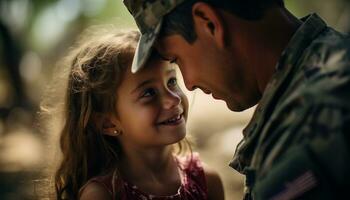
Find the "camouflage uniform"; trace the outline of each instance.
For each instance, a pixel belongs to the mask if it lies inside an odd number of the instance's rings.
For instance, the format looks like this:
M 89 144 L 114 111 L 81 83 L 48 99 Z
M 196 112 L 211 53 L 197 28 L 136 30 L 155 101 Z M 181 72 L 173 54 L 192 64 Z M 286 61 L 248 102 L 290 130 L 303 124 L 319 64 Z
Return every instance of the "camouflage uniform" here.
M 349 185 L 350 179 L 350 70 L 350 45 L 349 38 L 328 27 L 315 13 L 302 19 L 304 23 L 296 32 L 281 57 L 274 75 L 267 86 L 262 98 L 256 109 L 252 119 L 243 132 L 244 138 L 238 146 L 230 166 L 246 175 L 246 182 L 245 199 L 339 199 Z

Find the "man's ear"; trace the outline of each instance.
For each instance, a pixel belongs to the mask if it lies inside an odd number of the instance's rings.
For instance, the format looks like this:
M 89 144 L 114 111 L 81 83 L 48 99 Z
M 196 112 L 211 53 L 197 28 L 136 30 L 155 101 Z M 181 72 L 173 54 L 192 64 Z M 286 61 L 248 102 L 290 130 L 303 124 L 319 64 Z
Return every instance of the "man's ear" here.
M 192 15 L 194 22 L 194 27 L 196 31 L 198 37 L 202 37 L 200 36 L 204 34 L 207 36 L 212 37 L 219 47 L 224 48 L 225 46 L 225 37 L 224 39 L 225 28 L 223 18 L 217 8 L 215 8 L 208 4 L 203 2 L 198 2 L 193 5 L 192 10 Z

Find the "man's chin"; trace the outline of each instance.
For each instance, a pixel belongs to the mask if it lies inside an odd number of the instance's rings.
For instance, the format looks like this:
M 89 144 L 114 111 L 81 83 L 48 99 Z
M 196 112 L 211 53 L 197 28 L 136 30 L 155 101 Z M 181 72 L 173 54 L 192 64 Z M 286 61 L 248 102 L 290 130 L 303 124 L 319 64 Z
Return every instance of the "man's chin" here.
M 229 110 L 230 109 L 232 111 L 237 112 L 241 112 L 245 110 L 245 109 L 239 106 L 235 105 L 233 105 L 226 103 L 226 104 Z
M 237 112 L 241 112 L 250 108 L 254 106 L 255 104 L 256 106 L 256 103 L 252 104 L 243 104 L 236 101 L 225 101 L 228 108 L 229 109 L 232 111 Z

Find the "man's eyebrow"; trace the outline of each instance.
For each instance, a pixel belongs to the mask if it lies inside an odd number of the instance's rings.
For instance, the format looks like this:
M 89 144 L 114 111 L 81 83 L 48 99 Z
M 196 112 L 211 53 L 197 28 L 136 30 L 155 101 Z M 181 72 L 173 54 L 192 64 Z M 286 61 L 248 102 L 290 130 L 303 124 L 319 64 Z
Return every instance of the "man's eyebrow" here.
M 154 57 L 157 57 L 163 60 L 167 61 L 171 61 L 173 59 L 169 56 L 168 58 L 168 56 L 161 53 L 157 51 L 154 51 L 153 54 Z
M 144 81 L 143 80 L 140 84 L 139 83 L 135 89 L 133 89 L 131 93 L 133 93 L 139 89 L 150 83 L 154 82 L 156 80 L 154 79 L 149 79 Z
M 159 53 L 158 52 L 158 56 L 163 60 L 167 61 L 171 61 L 171 58 L 167 58 L 167 57 Z

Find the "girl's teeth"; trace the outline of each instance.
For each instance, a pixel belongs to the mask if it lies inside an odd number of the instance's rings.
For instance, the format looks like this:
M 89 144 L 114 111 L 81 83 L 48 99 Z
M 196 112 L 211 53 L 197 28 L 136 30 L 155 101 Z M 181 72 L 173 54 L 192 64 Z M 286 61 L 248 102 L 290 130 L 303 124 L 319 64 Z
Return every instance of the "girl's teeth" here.
M 180 119 L 181 115 L 180 115 L 175 118 L 169 120 L 165 123 L 171 123 L 176 121 Z

